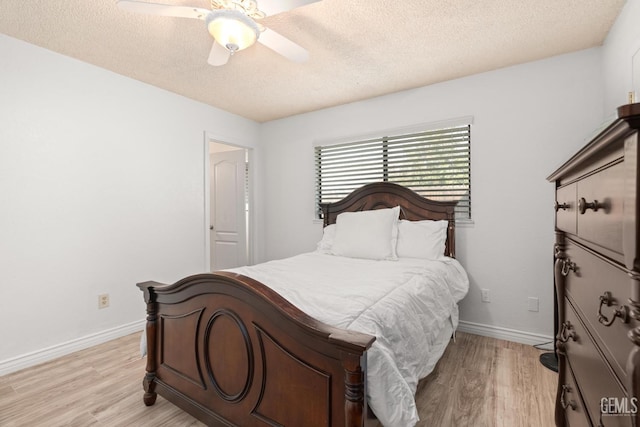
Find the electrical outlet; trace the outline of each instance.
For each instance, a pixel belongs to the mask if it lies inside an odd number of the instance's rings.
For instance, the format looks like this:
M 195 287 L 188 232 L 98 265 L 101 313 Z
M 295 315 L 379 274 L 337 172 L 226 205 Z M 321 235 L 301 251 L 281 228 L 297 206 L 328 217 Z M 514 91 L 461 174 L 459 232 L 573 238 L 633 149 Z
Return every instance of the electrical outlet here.
M 101 309 L 109 307 L 109 294 L 102 294 L 98 296 L 98 308 Z
M 535 297 L 528 297 L 528 311 L 534 312 L 538 312 L 539 310 L 539 299 Z
M 481 298 L 482 302 L 490 302 L 490 291 L 487 289 L 481 289 Z

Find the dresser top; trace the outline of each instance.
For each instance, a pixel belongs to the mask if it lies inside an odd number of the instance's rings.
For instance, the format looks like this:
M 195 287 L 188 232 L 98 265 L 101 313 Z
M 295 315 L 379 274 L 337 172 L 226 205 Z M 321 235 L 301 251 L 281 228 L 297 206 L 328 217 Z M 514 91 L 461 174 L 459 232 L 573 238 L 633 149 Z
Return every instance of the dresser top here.
M 600 132 L 581 149 L 547 178 L 548 181 L 555 181 L 569 174 L 600 157 L 617 150 L 621 150 L 623 146 L 625 138 L 631 133 L 640 129 L 640 103 L 622 105 L 617 109 L 618 117 Z

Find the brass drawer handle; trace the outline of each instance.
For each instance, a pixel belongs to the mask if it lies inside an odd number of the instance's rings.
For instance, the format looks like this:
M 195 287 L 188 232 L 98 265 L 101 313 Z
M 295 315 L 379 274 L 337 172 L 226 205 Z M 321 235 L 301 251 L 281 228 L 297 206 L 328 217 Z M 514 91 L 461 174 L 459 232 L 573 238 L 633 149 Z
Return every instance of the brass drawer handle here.
M 570 393 L 571 391 L 570 387 L 567 385 L 562 385 L 562 389 L 560 401 L 562 408 L 566 410 L 569 406 L 572 410 L 575 410 L 577 405 L 576 405 L 575 401 L 571 400 L 565 400 L 565 393 Z
M 570 338 L 572 341 L 576 341 L 576 337 L 575 330 L 573 330 L 573 327 L 569 321 L 567 321 L 562 323 L 562 327 L 559 333 L 558 334 L 557 338 L 559 342 L 566 343 Z
M 557 200 L 554 205 L 554 208 L 557 213 L 560 209 L 564 210 L 567 210 L 571 208 L 570 204 L 566 203 L 559 204 Z
M 610 319 L 601 312 L 603 305 L 610 306 L 614 301 L 610 292 L 606 291 L 603 295 L 599 297 L 600 302 L 598 312 L 598 321 L 605 326 L 608 327 L 612 325 L 617 317 L 622 319 L 623 323 L 627 323 L 629 319 L 628 308 L 624 305 L 619 306 L 619 308 L 615 309 L 613 315 Z
M 599 200 L 595 200 L 592 202 L 587 202 L 585 198 L 580 198 L 578 202 L 578 210 L 581 214 L 585 214 L 585 212 L 589 209 L 594 210 L 592 211 L 597 212 L 599 208 L 603 208 L 605 206 L 597 201 Z
M 563 259 L 562 261 L 562 265 L 561 274 L 566 277 L 569 273 L 571 271 L 577 272 L 577 265 L 569 259 Z

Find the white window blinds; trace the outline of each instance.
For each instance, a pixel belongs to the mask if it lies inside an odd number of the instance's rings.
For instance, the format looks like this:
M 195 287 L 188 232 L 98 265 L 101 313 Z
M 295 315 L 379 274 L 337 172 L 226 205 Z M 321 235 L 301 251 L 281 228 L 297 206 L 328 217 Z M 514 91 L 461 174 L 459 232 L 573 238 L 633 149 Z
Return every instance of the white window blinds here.
M 470 124 L 440 129 L 431 129 L 426 131 L 330 145 L 315 146 L 316 204 L 338 201 L 360 186 L 373 182 L 386 181 L 392 182 L 405 186 L 430 199 L 443 201 L 457 200 L 456 217 L 460 219 L 471 219 L 470 146 Z M 318 218 L 322 214 L 317 206 Z

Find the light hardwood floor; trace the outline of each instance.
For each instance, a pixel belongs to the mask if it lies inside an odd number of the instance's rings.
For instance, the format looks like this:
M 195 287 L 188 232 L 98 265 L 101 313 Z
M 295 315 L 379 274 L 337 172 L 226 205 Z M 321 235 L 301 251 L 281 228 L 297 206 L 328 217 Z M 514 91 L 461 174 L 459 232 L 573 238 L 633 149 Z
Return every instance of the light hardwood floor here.
M 175 427 L 204 425 L 159 396 L 155 406 L 147 407 L 143 404 L 141 381 L 144 374 L 145 360 L 139 358 L 139 334 L 133 334 L 38 366 L 0 377 L 0 427 L 61 426 L 168 426 Z M 418 426 L 454 427 L 479 426 L 539 427 L 553 426 L 553 407 L 557 375 L 540 364 L 538 358 L 541 351 L 525 345 L 473 335 L 458 333 L 456 342 L 450 344 L 433 373 L 420 383 L 416 398 L 421 419 Z

